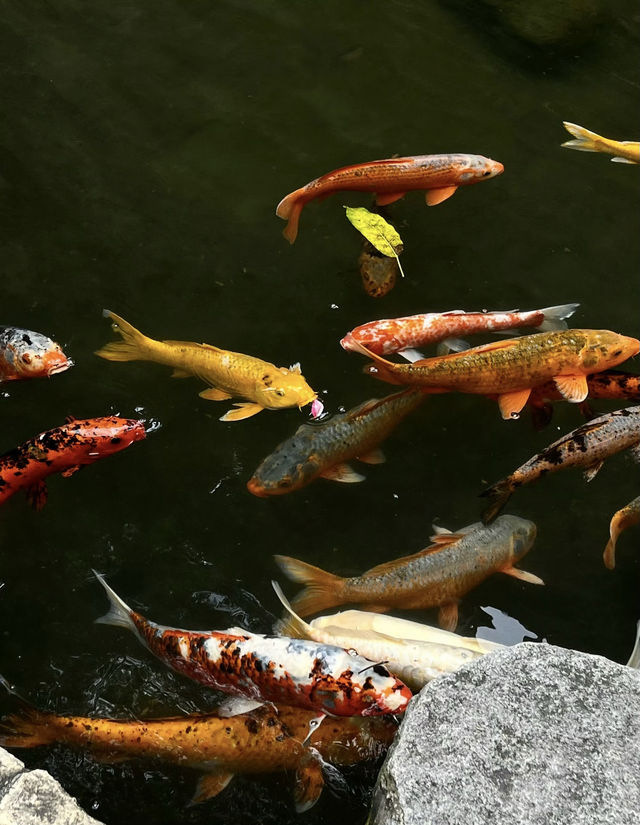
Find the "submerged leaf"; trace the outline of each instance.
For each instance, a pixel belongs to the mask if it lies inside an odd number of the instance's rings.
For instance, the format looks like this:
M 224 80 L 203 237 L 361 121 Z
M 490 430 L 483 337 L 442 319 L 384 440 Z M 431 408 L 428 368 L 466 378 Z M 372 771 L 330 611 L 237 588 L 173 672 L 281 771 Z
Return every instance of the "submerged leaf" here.
M 403 248 L 402 240 L 395 228 L 380 215 L 372 212 L 363 207 L 345 207 L 347 218 L 358 231 L 382 254 L 388 257 L 396 258 L 401 274 L 404 276 L 398 257 Z

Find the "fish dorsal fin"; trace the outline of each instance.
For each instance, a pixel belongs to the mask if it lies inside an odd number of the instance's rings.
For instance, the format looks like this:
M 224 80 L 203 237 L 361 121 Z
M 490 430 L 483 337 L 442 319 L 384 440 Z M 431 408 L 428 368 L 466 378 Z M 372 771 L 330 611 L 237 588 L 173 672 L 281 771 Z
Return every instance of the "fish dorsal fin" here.
M 583 475 L 586 481 L 589 482 L 593 480 L 605 462 L 603 460 L 599 460 L 589 466 L 584 470 Z
M 453 361 L 459 359 L 468 357 L 469 353 L 475 354 L 501 350 L 510 348 L 519 344 L 521 339 L 509 338 L 511 339 L 499 340 L 475 347 L 471 350 L 466 350 L 459 352 L 453 352 L 447 355 L 439 355 L 432 358 L 427 358 L 422 361 L 415 362 L 416 366 L 427 365 L 437 362 L 446 361 Z M 396 365 L 392 362 L 385 362 L 392 367 Z
M 554 381 L 558 390 L 564 398 L 572 403 L 580 403 L 584 401 L 588 395 L 588 385 L 586 376 L 582 375 L 563 375 L 554 377 Z
M 498 398 L 498 402 L 502 417 L 506 420 L 518 418 L 520 412 L 525 405 L 529 397 L 531 391 L 530 387 L 525 389 L 501 394 Z
M 229 783 L 235 774 L 221 769 L 216 771 L 211 771 L 203 775 L 199 780 L 190 804 L 194 805 L 201 803 L 218 795 Z
M 264 704 L 261 700 L 252 699 L 247 697 L 235 696 L 229 696 L 220 703 L 217 709 L 218 716 L 225 718 L 231 718 L 239 715 L 248 713 L 256 709 Z
M 455 185 L 430 189 L 425 192 L 425 198 L 427 205 L 431 206 L 439 204 L 453 195 L 458 187 Z
M 208 349 L 218 353 L 226 351 L 219 348 L 209 344 L 205 343 L 200 343 L 191 341 L 171 340 L 167 339 L 162 341 L 161 343 L 174 346 L 188 347 L 200 349 Z
M 404 565 L 409 562 L 424 556 L 434 554 L 443 550 L 463 537 L 461 534 L 449 534 L 440 536 L 432 537 L 432 541 L 435 539 L 434 543 L 412 555 L 401 557 L 381 564 L 374 567 L 362 574 L 361 578 L 367 578 L 371 576 L 377 576 L 396 570 L 399 564 Z
M 396 192 L 392 193 L 380 193 L 376 194 L 376 204 L 379 206 L 383 206 L 388 205 L 402 198 L 407 193 L 403 192 Z

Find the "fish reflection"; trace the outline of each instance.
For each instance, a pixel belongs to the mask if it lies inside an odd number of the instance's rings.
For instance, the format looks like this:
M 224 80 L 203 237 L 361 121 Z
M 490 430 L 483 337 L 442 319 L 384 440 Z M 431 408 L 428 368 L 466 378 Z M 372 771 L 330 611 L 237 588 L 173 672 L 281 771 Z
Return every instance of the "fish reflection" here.
M 112 763 L 132 759 L 152 759 L 196 769 L 202 772 L 192 802 L 201 803 L 219 794 L 237 774 L 263 774 L 285 771 L 295 773 L 294 799 L 297 812 L 306 811 L 314 805 L 323 790 L 323 762 L 342 766 L 376 758 L 384 752 L 393 739 L 398 724 L 392 719 L 326 718 L 320 726 L 312 730 L 307 743 L 303 745 L 314 717 L 312 712 L 284 706 L 261 708 L 251 713 L 228 718 L 210 714 L 143 720 L 129 720 L 61 715 L 39 710 L 18 699 L 20 706 L 18 711 L 4 717 L 0 723 L 0 746 L 11 748 L 31 748 L 59 743 L 87 750 L 97 759 Z

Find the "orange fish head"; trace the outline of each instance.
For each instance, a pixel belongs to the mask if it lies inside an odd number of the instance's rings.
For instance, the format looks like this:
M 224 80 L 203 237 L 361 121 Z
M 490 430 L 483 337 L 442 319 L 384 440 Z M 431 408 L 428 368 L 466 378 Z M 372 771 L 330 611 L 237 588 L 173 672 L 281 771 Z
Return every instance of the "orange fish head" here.
M 14 339 L 9 347 L 10 357 L 16 372 L 20 378 L 48 377 L 63 371 L 73 366 L 73 362 L 67 358 L 58 344 L 45 336 L 26 330 L 17 330 L 18 335 Z
M 457 172 L 457 181 L 458 185 L 469 184 L 492 178 L 500 174 L 504 171 L 504 167 L 502 163 L 493 160 L 479 155 L 464 155 L 466 161 L 464 167 Z
M 276 370 L 265 371 L 255 390 L 255 399 L 264 409 L 281 409 L 296 406 L 300 409 L 304 406 L 313 402 L 317 397 L 317 393 L 309 386 L 301 372 L 299 363 L 288 369 L 284 367 Z
M 640 349 L 640 343 L 638 339 L 623 335 L 607 330 L 588 330 L 585 343 L 580 352 L 581 364 L 586 374 L 612 368 L 638 353 Z
M 145 420 L 127 419 L 116 416 L 107 416 L 98 418 L 81 420 L 75 419 L 70 419 L 65 426 L 68 432 L 80 439 L 86 439 L 87 443 L 97 445 L 100 456 L 110 455 L 123 449 L 135 442 L 146 438 Z

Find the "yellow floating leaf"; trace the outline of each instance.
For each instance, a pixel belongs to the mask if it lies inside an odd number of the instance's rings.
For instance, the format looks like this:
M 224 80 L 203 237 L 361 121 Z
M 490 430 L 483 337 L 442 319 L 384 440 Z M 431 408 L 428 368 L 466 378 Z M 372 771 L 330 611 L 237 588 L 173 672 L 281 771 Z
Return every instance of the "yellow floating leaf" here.
M 383 255 L 396 258 L 402 276 L 404 276 L 398 257 L 403 249 L 402 240 L 395 228 L 380 215 L 372 212 L 363 207 L 345 207 L 347 218 L 358 231 Z

